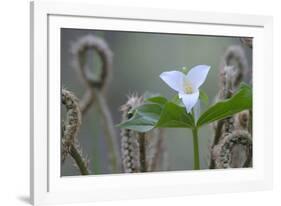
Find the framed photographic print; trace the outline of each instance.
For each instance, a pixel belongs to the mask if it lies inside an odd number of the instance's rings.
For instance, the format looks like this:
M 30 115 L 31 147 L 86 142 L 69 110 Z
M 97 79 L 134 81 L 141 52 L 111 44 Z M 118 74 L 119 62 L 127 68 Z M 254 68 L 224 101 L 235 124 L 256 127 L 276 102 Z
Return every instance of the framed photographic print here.
M 61 3 L 35 1 L 31 3 L 32 40 L 31 89 L 31 199 L 34 204 L 62 203 L 95 201 L 227 192 L 238 192 L 270 189 L 272 185 L 272 105 L 273 101 L 272 86 L 273 69 L 272 64 L 272 17 L 261 16 L 153 9 L 113 7 L 89 4 Z

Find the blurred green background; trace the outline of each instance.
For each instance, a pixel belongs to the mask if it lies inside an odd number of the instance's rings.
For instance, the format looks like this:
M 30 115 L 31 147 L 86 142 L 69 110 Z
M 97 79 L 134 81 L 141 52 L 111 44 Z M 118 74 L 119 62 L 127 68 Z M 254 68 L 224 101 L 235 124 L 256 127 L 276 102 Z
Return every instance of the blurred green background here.
M 224 53 L 229 46 L 234 45 L 241 45 L 245 50 L 250 67 L 252 63 L 252 51 L 241 44 L 239 38 L 235 37 L 210 36 L 190 35 L 148 33 L 112 31 L 80 30 L 79 29 L 61 29 L 61 79 L 62 87 L 66 88 L 72 91 L 77 97 L 81 98 L 86 89 L 79 76 L 77 71 L 73 68 L 73 57 L 71 53 L 71 46 L 75 41 L 84 36 L 90 34 L 96 35 L 105 39 L 114 54 L 113 69 L 113 77 L 108 89 L 106 98 L 115 124 L 119 123 L 121 120 L 120 106 L 126 102 L 128 94 L 136 93 L 140 95 L 147 91 L 158 93 L 169 98 L 177 94 L 172 90 L 158 77 L 162 71 L 179 70 L 184 66 L 189 69 L 196 65 L 201 64 L 211 65 L 211 69 L 205 83 L 201 88 L 208 94 L 211 104 L 218 91 L 218 85 L 219 67 Z M 90 161 L 90 169 L 96 174 L 108 174 L 107 155 L 106 147 L 100 122 L 100 117 L 94 105 L 82 119 L 82 125 L 79 134 L 79 141 L 84 154 Z M 166 129 L 165 138 L 169 159 L 169 167 L 171 171 L 180 170 L 192 170 L 193 166 L 193 147 L 191 131 L 187 129 Z M 213 131 L 207 126 L 200 130 L 199 134 L 201 169 L 207 169 L 209 157 L 209 145 L 213 137 Z M 67 158 L 66 162 L 62 165 L 61 172 L 62 176 L 80 175 L 79 171 L 74 167 L 71 159 Z M 95 54 L 93 61 L 89 61 L 89 65 L 96 72 L 100 65 L 100 61 Z M 120 138 L 120 130 L 116 128 L 117 132 Z M 205 107 L 202 105 L 202 111 Z

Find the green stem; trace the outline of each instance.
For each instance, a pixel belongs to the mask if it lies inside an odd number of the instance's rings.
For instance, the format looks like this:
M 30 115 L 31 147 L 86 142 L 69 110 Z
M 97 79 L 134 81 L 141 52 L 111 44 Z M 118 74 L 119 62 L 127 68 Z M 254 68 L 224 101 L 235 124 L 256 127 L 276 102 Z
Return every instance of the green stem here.
M 194 160 L 194 170 L 199 170 L 200 168 L 200 163 L 199 150 L 198 135 L 198 131 L 196 127 L 195 126 L 192 130 L 193 138 L 193 144 Z

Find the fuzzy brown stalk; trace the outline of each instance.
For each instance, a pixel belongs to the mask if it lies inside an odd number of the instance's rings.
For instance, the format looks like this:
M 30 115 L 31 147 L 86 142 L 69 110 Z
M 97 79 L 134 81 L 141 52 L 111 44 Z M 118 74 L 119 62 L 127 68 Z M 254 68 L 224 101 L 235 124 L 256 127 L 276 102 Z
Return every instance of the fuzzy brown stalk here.
M 89 88 L 95 88 L 99 89 L 104 90 L 110 79 L 112 74 L 112 68 L 113 56 L 112 52 L 105 41 L 103 39 L 93 35 L 88 35 L 81 38 L 72 45 L 72 52 L 74 56 L 74 61 L 75 67 L 79 69 L 78 70 L 82 77 L 84 81 L 88 84 Z M 101 59 L 102 65 L 101 72 L 98 78 L 94 78 L 94 76 L 89 70 L 86 65 L 87 61 L 87 52 L 92 51 L 96 51 Z
M 88 166 L 88 160 L 84 158 L 83 157 L 82 151 L 80 150 L 78 145 L 76 143 L 75 145 L 71 145 L 70 150 L 70 154 L 73 159 L 74 160 L 76 164 L 75 166 L 77 166 L 82 176 L 83 175 L 89 175 L 90 173 Z
M 156 154 L 154 154 L 152 159 L 151 157 L 151 169 L 149 169 L 153 171 L 157 170 L 158 165 L 160 161 L 162 155 L 160 154 L 163 153 L 164 153 L 163 142 L 163 138 L 159 138 L 156 143 L 155 148 L 155 150 L 158 152 L 153 152 Z
M 164 138 L 163 129 L 158 129 L 156 128 L 148 132 L 142 133 L 138 132 L 128 129 L 121 129 L 121 148 L 123 164 L 124 171 L 128 173 L 137 172 L 141 172 L 160 171 L 164 166 L 164 162 L 167 161 L 167 157 L 163 139 Z M 122 115 L 122 121 L 125 121 L 131 118 L 133 114 L 131 112 L 136 108 L 144 104 L 143 97 L 139 97 L 136 95 L 132 95 L 128 97 L 128 101 L 121 107 Z
M 225 168 L 228 163 L 228 167 L 244 167 L 249 166 L 246 164 L 244 165 L 240 163 L 246 159 L 245 163 L 249 161 L 247 160 L 252 157 L 252 152 L 243 152 L 246 151 L 250 151 L 252 146 L 250 141 L 248 141 L 248 138 L 251 138 L 251 131 L 249 134 L 249 122 L 251 119 L 251 113 L 248 111 L 244 111 L 231 117 L 225 118 L 227 119 L 220 120 L 213 124 L 214 131 L 215 133 L 213 142 L 211 148 L 211 157 L 209 167 L 210 169 L 219 168 Z M 220 75 L 220 90 L 217 96 L 217 101 L 218 101 L 230 98 L 237 90 L 241 82 L 246 80 L 251 81 L 251 74 L 245 54 L 243 50 L 240 46 L 231 46 L 226 52 L 222 63 Z M 240 147 L 242 144 L 239 142 L 241 138 L 247 138 L 247 144 Z M 231 150 L 225 150 L 226 147 L 229 147 L 229 140 L 231 143 Z M 227 157 L 227 163 L 222 158 L 222 156 Z M 219 152 L 219 156 L 217 151 L 222 151 L 224 152 Z M 246 154 L 245 158 L 242 154 Z M 237 137 L 239 139 L 236 141 Z
M 248 129 L 250 133 L 251 135 L 252 133 L 253 119 L 252 121 L 253 117 L 252 110 L 249 110 L 249 116 Z
M 232 46 L 230 46 L 227 50 L 224 56 L 221 67 L 221 72 L 222 78 L 227 78 L 234 93 L 237 89 L 238 89 L 238 87 L 242 81 L 246 82 L 250 84 L 252 80 L 252 71 L 250 67 L 249 66 L 244 49 L 240 46 L 236 45 Z M 221 80 L 222 84 L 225 80 Z M 228 68 L 228 71 L 226 71 L 226 68 Z
M 139 133 L 139 142 L 140 158 L 140 172 L 147 172 L 146 159 L 146 134 L 144 133 Z
M 216 168 L 236 168 L 247 167 L 251 166 L 252 158 L 252 140 L 251 136 L 247 131 L 243 130 L 235 130 L 235 131 L 225 136 L 213 149 L 213 154 L 212 154 L 215 160 L 216 166 Z
M 83 82 L 86 82 L 87 90 L 80 102 L 80 107 L 82 114 L 86 113 L 96 99 L 96 103 L 103 118 L 103 125 L 105 133 L 106 142 L 109 150 L 108 154 L 108 158 L 113 172 L 120 172 L 120 157 L 118 145 L 116 132 L 114 128 L 114 124 L 106 101 L 104 97 L 104 92 L 111 78 L 112 72 L 112 68 L 113 56 L 112 52 L 105 41 L 97 36 L 92 35 L 88 35 L 81 38 L 73 44 L 72 48 L 72 52 L 74 56 L 74 65 L 77 69 L 82 78 Z M 91 51 L 96 51 L 101 59 L 102 65 L 101 71 L 97 79 L 87 66 L 87 53 Z
M 132 130 L 128 129 L 121 129 L 121 146 L 122 160 L 124 172 L 129 173 L 140 172 L 140 153 L 139 148 L 140 148 L 138 139 L 140 135 L 136 132 Z M 134 109 L 142 104 L 143 104 L 143 98 L 136 95 L 133 95 L 128 97 L 128 101 L 121 107 L 122 117 L 122 121 L 126 121 L 132 117 L 132 113 L 129 112 L 133 109 Z
M 79 169 L 81 174 L 83 175 L 87 175 L 90 173 L 88 167 L 87 161 L 83 158 L 81 149 L 79 150 L 77 137 L 81 124 L 81 113 L 80 111 L 77 97 L 71 92 L 65 89 L 62 89 L 62 104 L 65 105 L 66 109 L 66 119 L 62 124 L 62 163 L 64 162 L 68 154 L 70 154 Z
M 66 109 L 66 118 L 63 124 L 62 129 L 63 127 L 62 146 L 62 161 L 63 163 L 65 159 L 67 156 L 68 153 L 69 155 L 70 148 L 74 143 L 74 142 L 77 137 L 78 132 L 81 125 L 81 115 L 80 111 L 77 97 L 71 92 L 65 89 L 62 89 L 62 104 L 65 105 Z
M 87 89 L 86 93 L 85 93 L 80 102 L 80 108 L 82 114 L 86 113 L 87 111 L 95 100 L 95 93 L 93 92 L 93 88 L 97 89 L 101 92 L 105 91 L 110 80 L 112 75 L 113 57 L 112 51 L 110 49 L 107 44 L 103 39 L 93 35 L 87 35 L 77 40 L 72 46 L 71 51 L 74 57 L 73 62 L 74 67 L 75 67 L 82 78 L 83 82 L 86 83 Z M 102 65 L 101 72 L 97 78 L 95 76 L 90 70 L 87 66 L 87 51 L 96 51 L 101 59 Z
M 240 39 L 243 44 L 252 49 L 253 47 L 253 38 L 251 37 L 241 37 Z
M 131 173 L 140 172 L 139 153 L 139 143 L 137 135 L 137 133 L 131 130 L 127 129 L 123 129 L 121 133 L 122 138 L 121 143 L 122 160 L 123 168 L 125 173 Z
M 93 90 L 88 89 L 83 96 L 79 102 L 79 105 L 82 116 L 86 114 L 91 107 L 95 101 L 96 100 L 95 96 L 92 91 Z
M 164 129 L 162 129 L 156 128 L 146 133 L 146 165 L 147 171 L 157 171 L 166 170 L 168 166 L 166 163 L 167 163 L 167 152 L 165 143 L 164 138 Z

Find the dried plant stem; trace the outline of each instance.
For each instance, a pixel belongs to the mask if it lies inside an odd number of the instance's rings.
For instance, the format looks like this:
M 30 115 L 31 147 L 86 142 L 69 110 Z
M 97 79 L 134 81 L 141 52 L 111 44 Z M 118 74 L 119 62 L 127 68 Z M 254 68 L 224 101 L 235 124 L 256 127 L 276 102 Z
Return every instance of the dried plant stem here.
M 154 171 L 156 170 L 159 165 L 163 160 L 162 161 L 162 156 L 163 156 L 165 152 L 163 135 L 163 129 L 159 129 L 159 137 L 155 146 L 156 148 L 155 156 L 154 157 L 151 164 L 151 170 Z
M 123 168 L 126 173 L 142 172 L 161 171 L 164 167 L 164 163 L 167 159 L 166 151 L 164 145 L 163 139 L 164 139 L 163 129 L 155 128 L 148 132 L 144 132 L 144 133 L 122 128 L 121 131 L 121 147 Z M 138 96 L 137 94 L 133 94 L 128 96 L 128 100 L 125 104 L 121 106 L 120 110 L 122 113 L 122 121 L 126 121 L 132 117 L 134 109 L 144 104 L 144 100 L 143 96 Z
M 62 104 L 65 106 L 66 110 L 66 117 L 62 124 L 62 164 L 70 151 L 70 146 L 74 144 L 75 140 L 77 137 L 81 124 L 81 113 L 78 104 L 78 100 L 76 96 L 71 92 L 63 88 L 62 93 Z
M 224 120 L 219 120 L 217 123 L 215 133 L 214 139 L 212 144 L 212 148 L 211 148 L 212 150 L 214 146 L 218 144 L 220 139 L 222 135 L 222 131 L 224 123 Z M 215 161 L 212 157 L 210 160 L 209 167 L 209 169 L 215 169 Z
M 215 161 L 212 157 L 209 164 L 209 169 L 215 169 L 216 165 L 215 166 Z M 212 147 L 212 149 L 211 152 L 213 149 Z
M 145 133 L 139 133 L 139 139 L 140 155 L 140 172 L 146 172 L 147 169 L 146 164 L 146 140 L 145 140 L 146 138 Z
M 76 147 L 73 145 L 71 145 L 70 152 L 71 157 L 73 158 L 79 169 L 81 174 L 84 175 L 88 175 L 90 174 L 88 169 L 87 164 Z
M 74 56 L 73 63 L 77 69 L 83 80 L 89 88 L 97 88 L 102 90 L 106 90 L 105 89 L 112 75 L 113 56 L 112 52 L 105 41 L 103 39 L 93 35 L 88 35 L 81 38 L 75 42 L 72 46 L 72 52 Z M 87 52 L 92 51 L 96 51 L 101 59 L 102 65 L 101 72 L 98 76 L 98 78 L 94 78 L 94 74 L 88 70 L 87 65 Z
M 82 116 L 85 115 L 92 105 L 95 100 L 95 96 L 93 95 L 91 90 L 89 89 L 87 89 L 87 90 L 82 98 L 79 102 L 80 112 L 81 110 Z
M 121 166 L 120 168 L 121 163 L 119 158 L 120 156 L 118 147 L 117 136 L 114 128 L 114 124 L 106 101 L 103 95 L 100 90 L 96 89 L 91 90 L 94 94 L 96 98 L 98 107 L 103 118 L 103 124 L 105 132 L 106 142 L 108 146 L 109 154 L 109 160 L 111 164 L 112 169 L 115 173 L 121 170 Z
M 135 131 L 128 129 L 121 128 L 121 144 L 122 162 L 123 168 L 125 173 L 129 173 L 140 172 L 140 161 L 139 140 L 139 133 Z M 135 94 L 128 96 L 128 100 L 125 104 L 121 106 L 120 110 L 122 113 L 122 121 L 125 121 L 131 118 L 133 114 L 129 112 L 133 109 L 143 104 L 143 98 L 141 95 L 140 97 Z
M 68 154 L 72 155 L 71 156 L 74 160 L 79 169 L 81 174 L 83 175 L 87 175 L 90 173 L 88 167 L 87 162 L 82 156 L 82 151 L 78 150 L 77 137 L 81 124 L 81 111 L 80 111 L 77 97 L 71 92 L 63 88 L 62 93 L 62 104 L 64 104 L 66 108 L 67 112 L 66 113 L 66 121 L 63 122 L 62 127 L 62 161 L 63 163 Z
M 252 118 L 252 110 L 249 110 L 249 116 L 248 129 L 249 133 L 252 134 L 252 123 L 253 125 Z
M 215 134 L 211 149 L 211 157 L 209 167 L 211 169 L 219 168 L 250 167 L 252 160 L 252 142 L 251 138 L 252 115 L 252 111 L 244 111 L 232 116 L 218 121 L 214 126 Z M 243 48 L 239 46 L 230 46 L 227 50 L 224 56 L 220 73 L 221 78 L 220 81 L 220 89 L 216 100 L 222 100 L 230 98 L 237 90 L 241 82 L 243 81 L 251 83 L 252 75 Z M 242 42 L 246 44 L 251 43 L 251 39 L 241 39 Z
M 252 159 L 252 142 L 251 135 L 247 132 L 249 131 L 241 130 L 235 130 L 231 133 L 227 134 L 226 133 L 224 138 L 220 141 L 218 145 L 215 146 L 212 152 L 215 159 L 216 164 L 216 168 L 233 168 L 248 167 L 251 165 Z M 243 157 L 243 152 L 245 152 L 245 157 Z M 241 150 L 241 148 L 242 147 L 245 149 Z
M 96 102 L 100 112 L 103 118 L 103 125 L 105 132 L 105 140 L 107 144 L 108 150 L 108 156 L 111 166 L 112 172 L 121 172 L 121 164 L 116 132 L 115 131 L 114 124 L 105 98 L 103 93 L 108 85 L 110 79 L 112 75 L 113 57 L 112 52 L 104 40 L 96 36 L 88 35 L 80 39 L 73 45 L 72 52 L 74 55 L 74 65 L 78 70 L 83 80 L 87 87 L 87 91 L 80 102 L 80 107 L 83 114 L 86 113 L 94 101 Z M 94 73 L 89 71 L 87 64 L 87 53 L 91 51 L 96 51 L 102 62 L 101 69 L 101 73 L 98 75 L 94 75 Z
M 220 138 L 222 134 L 222 130 L 224 122 L 224 120 L 219 120 L 217 124 L 217 127 L 215 133 L 214 142 L 213 143 L 214 145 L 218 143 Z
M 253 47 L 253 38 L 251 37 L 241 37 L 240 40 L 242 43 L 252 49 Z

